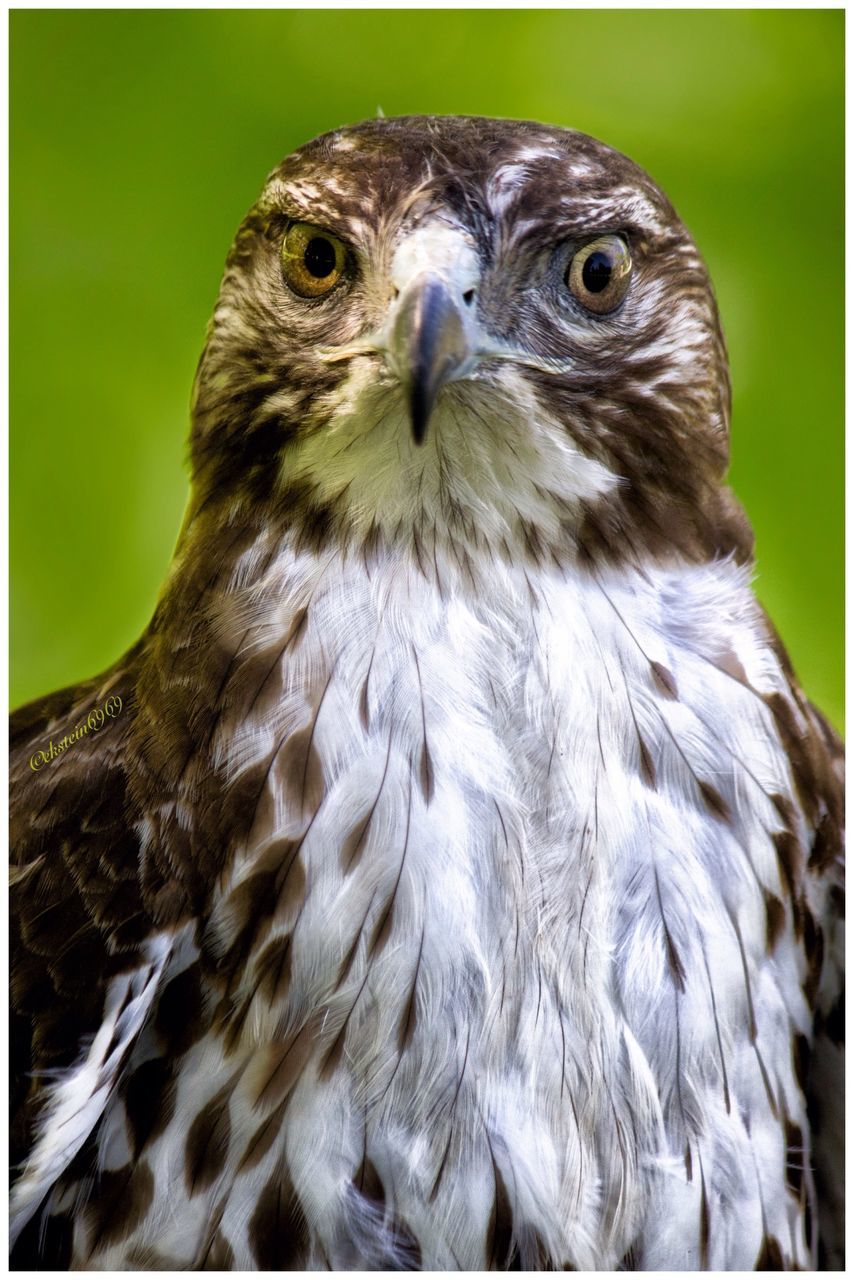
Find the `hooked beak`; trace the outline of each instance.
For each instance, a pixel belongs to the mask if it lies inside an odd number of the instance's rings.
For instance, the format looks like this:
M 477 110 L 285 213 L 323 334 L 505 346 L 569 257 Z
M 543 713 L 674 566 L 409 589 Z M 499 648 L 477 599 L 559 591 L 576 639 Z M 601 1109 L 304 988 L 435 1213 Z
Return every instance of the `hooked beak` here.
M 392 349 L 397 370 L 407 394 L 413 438 L 417 446 L 423 443 L 430 417 L 440 391 L 450 381 L 463 372 L 472 355 L 462 308 L 466 305 L 463 299 L 458 303 L 450 286 L 443 276 L 432 273 L 423 273 L 410 283 L 397 305 L 392 328 Z

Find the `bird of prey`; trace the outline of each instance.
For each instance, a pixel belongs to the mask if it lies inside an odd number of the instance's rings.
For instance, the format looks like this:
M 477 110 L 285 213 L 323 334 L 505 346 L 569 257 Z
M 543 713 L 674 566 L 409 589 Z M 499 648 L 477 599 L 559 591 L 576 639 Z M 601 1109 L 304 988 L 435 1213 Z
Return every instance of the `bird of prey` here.
M 190 501 L 166 583 L 143 638 L 106 673 L 19 710 L 12 725 L 14 1184 L 11 1208 L 15 1266 L 85 1269 L 766 1269 L 842 1265 L 842 896 L 840 743 L 802 693 L 782 645 L 751 592 L 751 528 L 726 484 L 730 402 L 727 359 L 711 284 L 694 242 L 663 194 L 634 162 L 582 133 L 527 122 L 406 116 L 341 129 L 303 146 L 275 169 L 235 237 L 198 371 L 192 404 Z

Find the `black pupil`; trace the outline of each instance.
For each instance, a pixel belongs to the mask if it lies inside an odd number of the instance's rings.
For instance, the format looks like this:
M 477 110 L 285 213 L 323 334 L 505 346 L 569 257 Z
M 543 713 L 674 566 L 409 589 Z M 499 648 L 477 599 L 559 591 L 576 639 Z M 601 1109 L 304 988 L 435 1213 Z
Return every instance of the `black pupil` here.
M 304 253 L 304 264 L 309 273 L 318 280 L 328 277 L 334 270 L 336 263 L 335 248 L 329 240 L 321 237 L 314 237 L 309 242 Z
M 611 279 L 613 269 L 611 261 L 606 253 L 600 250 L 592 252 L 586 260 L 582 269 L 582 278 L 585 288 L 591 293 L 601 293 L 608 285 Z

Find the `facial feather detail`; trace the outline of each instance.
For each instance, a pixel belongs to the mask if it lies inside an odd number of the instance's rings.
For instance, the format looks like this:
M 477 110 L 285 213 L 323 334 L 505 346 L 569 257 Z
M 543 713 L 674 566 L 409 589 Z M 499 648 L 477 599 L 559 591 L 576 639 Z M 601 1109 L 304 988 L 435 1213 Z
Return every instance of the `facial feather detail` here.
M 720 483 L 727 461 L 729 389 L 724 346 L 711 286 L 695 246 L 664 196 L 635 164 L 584 135 L 513 123 L 490 125 L 490 146 L 472 152 L 465 140 L 481 127 L 476 120 L 427 146 L 417 120 L 359 126 L 311 143 L 278 167 L 235 240 L 196 389 L 192 453 L 199 493 L 233 485 L 266 493 L 275 480 L 286 520 L 324 526 L 341 545 L 363 545 L 368 532 L 410 542 L 412 528 L 468 545 L 458 505 L 493 508 L 478 536 L 496 554 L 532 553 L 585 560 L 631 558 L 652 545 L 664 555 L 746 554 L 750 540 L 745 521 Z M 406 431 L 406 374 L 395 346 L 395 321 L 406 289 L 427 277 L 443 284 L 458 319 L 465 353 L 440 389 L 423 449 L 413 450 Z M 278 251 L 284 229 L 291 218 L 305 219 L 347 245 L 349 267 L 329 296 L 306 303 L 283 289 Z M 573 249 L 607 232 L 624 237 L 632 259 L 631 287 L 613 314 L 593 315 L 574 300 L 564 279 Z M 383 456 L 401 459 L 391 503 Z M 256 461 L 249 476 L 238 464 L 242 449 Z

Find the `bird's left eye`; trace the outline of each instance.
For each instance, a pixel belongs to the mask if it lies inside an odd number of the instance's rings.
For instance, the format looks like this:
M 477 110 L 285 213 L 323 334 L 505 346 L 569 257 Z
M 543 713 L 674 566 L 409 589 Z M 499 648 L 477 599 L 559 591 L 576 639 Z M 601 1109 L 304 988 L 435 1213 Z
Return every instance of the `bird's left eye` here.
M 288 229 L 283 240 L 281 253 L 283 274 L 287 284 L 299 296 L 307 298 L 317 298 L 329 292 L 339 282 L 346 263 L 346 251 L 342 242 L 326 231 L 306 223 L 293 223 Z
M 566 282 L 573 296 L 586 310 L 599 314 L 606 314 L 616 309 L 628 290 L 632 269 L 632 260 L 627 244 L 619 235 L 605 235 L 585 245 L 576 252 L 571 261 L 566 277 Z

